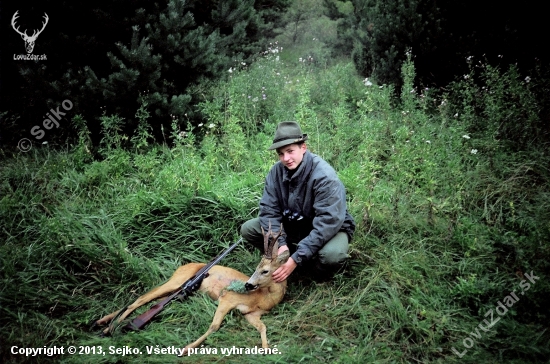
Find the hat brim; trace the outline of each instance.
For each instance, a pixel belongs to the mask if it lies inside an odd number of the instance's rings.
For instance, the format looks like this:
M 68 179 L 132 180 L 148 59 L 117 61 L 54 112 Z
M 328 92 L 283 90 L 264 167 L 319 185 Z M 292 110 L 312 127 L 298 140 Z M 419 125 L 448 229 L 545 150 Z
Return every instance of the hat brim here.
M 304 135 L 300 138 L 294 138 L 282 140 L 272 144 L 268 149 L 268 150 L 272 150 L 280 148 L 284 146 L 297 143 L 304 142 L 308 139 L 308 135 L 306 134 L 302 134 Z

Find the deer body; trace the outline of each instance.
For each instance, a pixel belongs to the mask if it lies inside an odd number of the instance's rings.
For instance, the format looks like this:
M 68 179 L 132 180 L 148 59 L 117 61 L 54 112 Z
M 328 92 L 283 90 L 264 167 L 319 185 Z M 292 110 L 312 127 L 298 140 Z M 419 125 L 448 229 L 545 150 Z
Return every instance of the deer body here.
M 236 308 L 244 315 L 248 322 L 260 332 L 263 348 L 269 348 L 266 333 L 266 326 L 261 320 L 261 316 L 269 311 L 283 299 L 286 289 L 286 281 L 278 283 L 274 282 L 272 276 L 273 272 L 288 259 L 289 255 L 288 251 L 283 252 L 280 256 L 276 256 L 278 247 L 276 242 L 281 233 L 275 236 L 270 231 L 265 236 L 265 243 L 270 238 L 274 238 L 266 249 L 266 253 L 251 278 L 234 269 L 217 265 L 211 268 L 208 276 L 202 281 L 199 290 L 209 295 L 211 299 L 219 301 L 212 323 L 206 333 L 194 342 L 186 346 L 185 350 L 198 347 L 210 334 L 218 330 L 224 318 L 229 311 Z M 119 323 L 123 320 L 137 308 L 153 300 L 162 298 L 177 290 L 189 279 L 195 275 L 205 264 L 201 263 L 189 263 L 178 268 L 169 280 L 164 284 L 153 289 L 140 297 L 123 312 L 117 321 Z M 234 280 L 246 282 L 247 293 L 241 293 L 225 290 Z M 96 325 L 103 325 L 108 323 L 122 311 L 118 310 L 96 321 Z M 108 327 L 103 331 L 106 335 L 112 328 Z

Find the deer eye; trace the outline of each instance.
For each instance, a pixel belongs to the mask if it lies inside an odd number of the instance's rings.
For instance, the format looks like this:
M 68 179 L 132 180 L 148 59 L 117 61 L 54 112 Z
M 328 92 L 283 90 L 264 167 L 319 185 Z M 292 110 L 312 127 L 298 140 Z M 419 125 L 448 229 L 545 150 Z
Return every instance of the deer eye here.
M 265 275 L 269 273 L 269 270 L 264 270 L 260 273 L 263 275 Z

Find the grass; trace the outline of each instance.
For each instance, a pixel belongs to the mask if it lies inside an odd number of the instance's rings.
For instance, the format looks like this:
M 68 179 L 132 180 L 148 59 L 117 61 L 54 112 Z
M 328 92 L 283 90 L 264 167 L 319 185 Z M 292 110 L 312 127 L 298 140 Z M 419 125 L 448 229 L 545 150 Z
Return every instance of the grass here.
M 174 146 L 149 145 L 144 127 L 132 137 L 132 146 L 120 147 L 121 136 L 110 135 L 92 158 L 86 151 L 86 132 L 81 119 L 74 120 L 82 135 L 77 145 L 54 151 L 45 146 L 24 154 L 6 155 L 0 166 L 0 272 L 3 285 L 0 292 L 1 355 L 3 363 L 174 362 L 229 363 L 256 362 L 397 363 L 424 362 L 520 363 L 545 361 L 549 357 L 548 292 L 550 219 L 549 160 L 545 147 L 512 149 L 507 140 L 493 137 L 500 121 L 493 115 L 489 127 L 483 130 L 484 106 L 479 102 L 465 118 L 455 117 L 458 101 L 480 92 L 472 83 L 456 83 L 453 93 L 435 98 L 416 90 L 395 99 L 392 87 L 384 85 L 365 86 L 347 62 L 320 67 L 270 53 L 255 63 L 237 69 L 211 89 L 205 102 L 197 106 L 206 122 L 192 129 L 183 121 L 174 119 Z M 348 191 L 348 208 L 358 224 L 347 269 L 329 282 L 319 283 L 297 276 L 291 278 L 285 299 L 262 319 L 268 327 L 268 339 L 281 355 L 221 355 L 221 348 L 252 348 L 260 344 L 259 334 L 236 311 L 227 316 L 221 329 L 207 339 L 203 348 L 219 352 L 180 359 L 170 354 L 147 355 L 147 348 L 182 347 L 199 337 L 209 327 L 216 305 L 202 294 L 168 306 L 144 331 L 103 338 L 88 330 L 88 323 L 125 305 L 149 289 L 164 282 L 181 263 L 209 260 L 238 238 L 240 224 L 257 215 L 264 177 L 277 158 L 267 150 L 277 121 L 295 119 L 310 136 L 309 148 L 333 164 Z M 510 291 L 531 271 L 541 277 L 506 314 L 460 358 L 451 349 L 465 350 L 463 342 Z M 11 354 L 11 347 L 55 346 L 102 347 L 106 355 L 68 355 L 27 357 Z M 242 245 L 222 263 L 251 275 L 261 255 Z M 144 354 L 123 356 L 109 353 L 109 346 L 139 348 Z M 503 104 L 491 94 L 489 108 L 510 107 L 511 100 L 533 100 L 502 95 Z M 410 62 L 403 69 L 406 86 L 412 85 L 415 69 Z M 515 94 L 530 93 L 529 89 L 505 79 L 516 76 L 510 71 L 501 80 L 514 85 Z M 119 121 L 115 116 L 104 116 L 102 123 L 113 126 Z

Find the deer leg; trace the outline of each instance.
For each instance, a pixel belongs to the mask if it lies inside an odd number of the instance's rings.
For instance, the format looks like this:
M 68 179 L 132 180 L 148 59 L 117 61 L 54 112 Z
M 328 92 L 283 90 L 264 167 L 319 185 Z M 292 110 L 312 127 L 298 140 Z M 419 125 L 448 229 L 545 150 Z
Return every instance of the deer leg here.
M 168 295 L 181 287 L 183 283 L 194 275 L 204 264 L 188 264 L 177 269 L 170 279 L 170 280 L 160 286 L 155 288 L 138 298 L 135 302 L 128 306 L 122 315 L 118 318 L 117 323 L 119 323 L 135 310 L 141 306 L 151 301 Z M 121 310 L 118 310 L 102 318 L 96 322 L 96 325 L 102 325 L 107 323 L 119 314 Z M 111 327 L 109 327 L 104 330 L 105 335 L 109 333 Z
M 223 299 L 220 299 L 219 303 L 212 322 L 209 328 L 204 335 L 203 335 L 198 339 L 194 342 L 186 346 L 182 351 L 182 355 L 185 355 L 189 349 L 195 348 L 199 346 L 209 335 L 218 330 L 224 318 L 230 310 L 236 306 L 231 302 L 225 301 L 225 303 Z
M 261 320 L 261 316 L 263 313 L 263 311 L 255 311 L 244 315 L 244 316 L 250 324 L 256 328 L 260 333 L 262 342 L 262 347 L 264 348 L 268 348 L 269 346 L 267 341 L 266 330 L 266 326 Z

